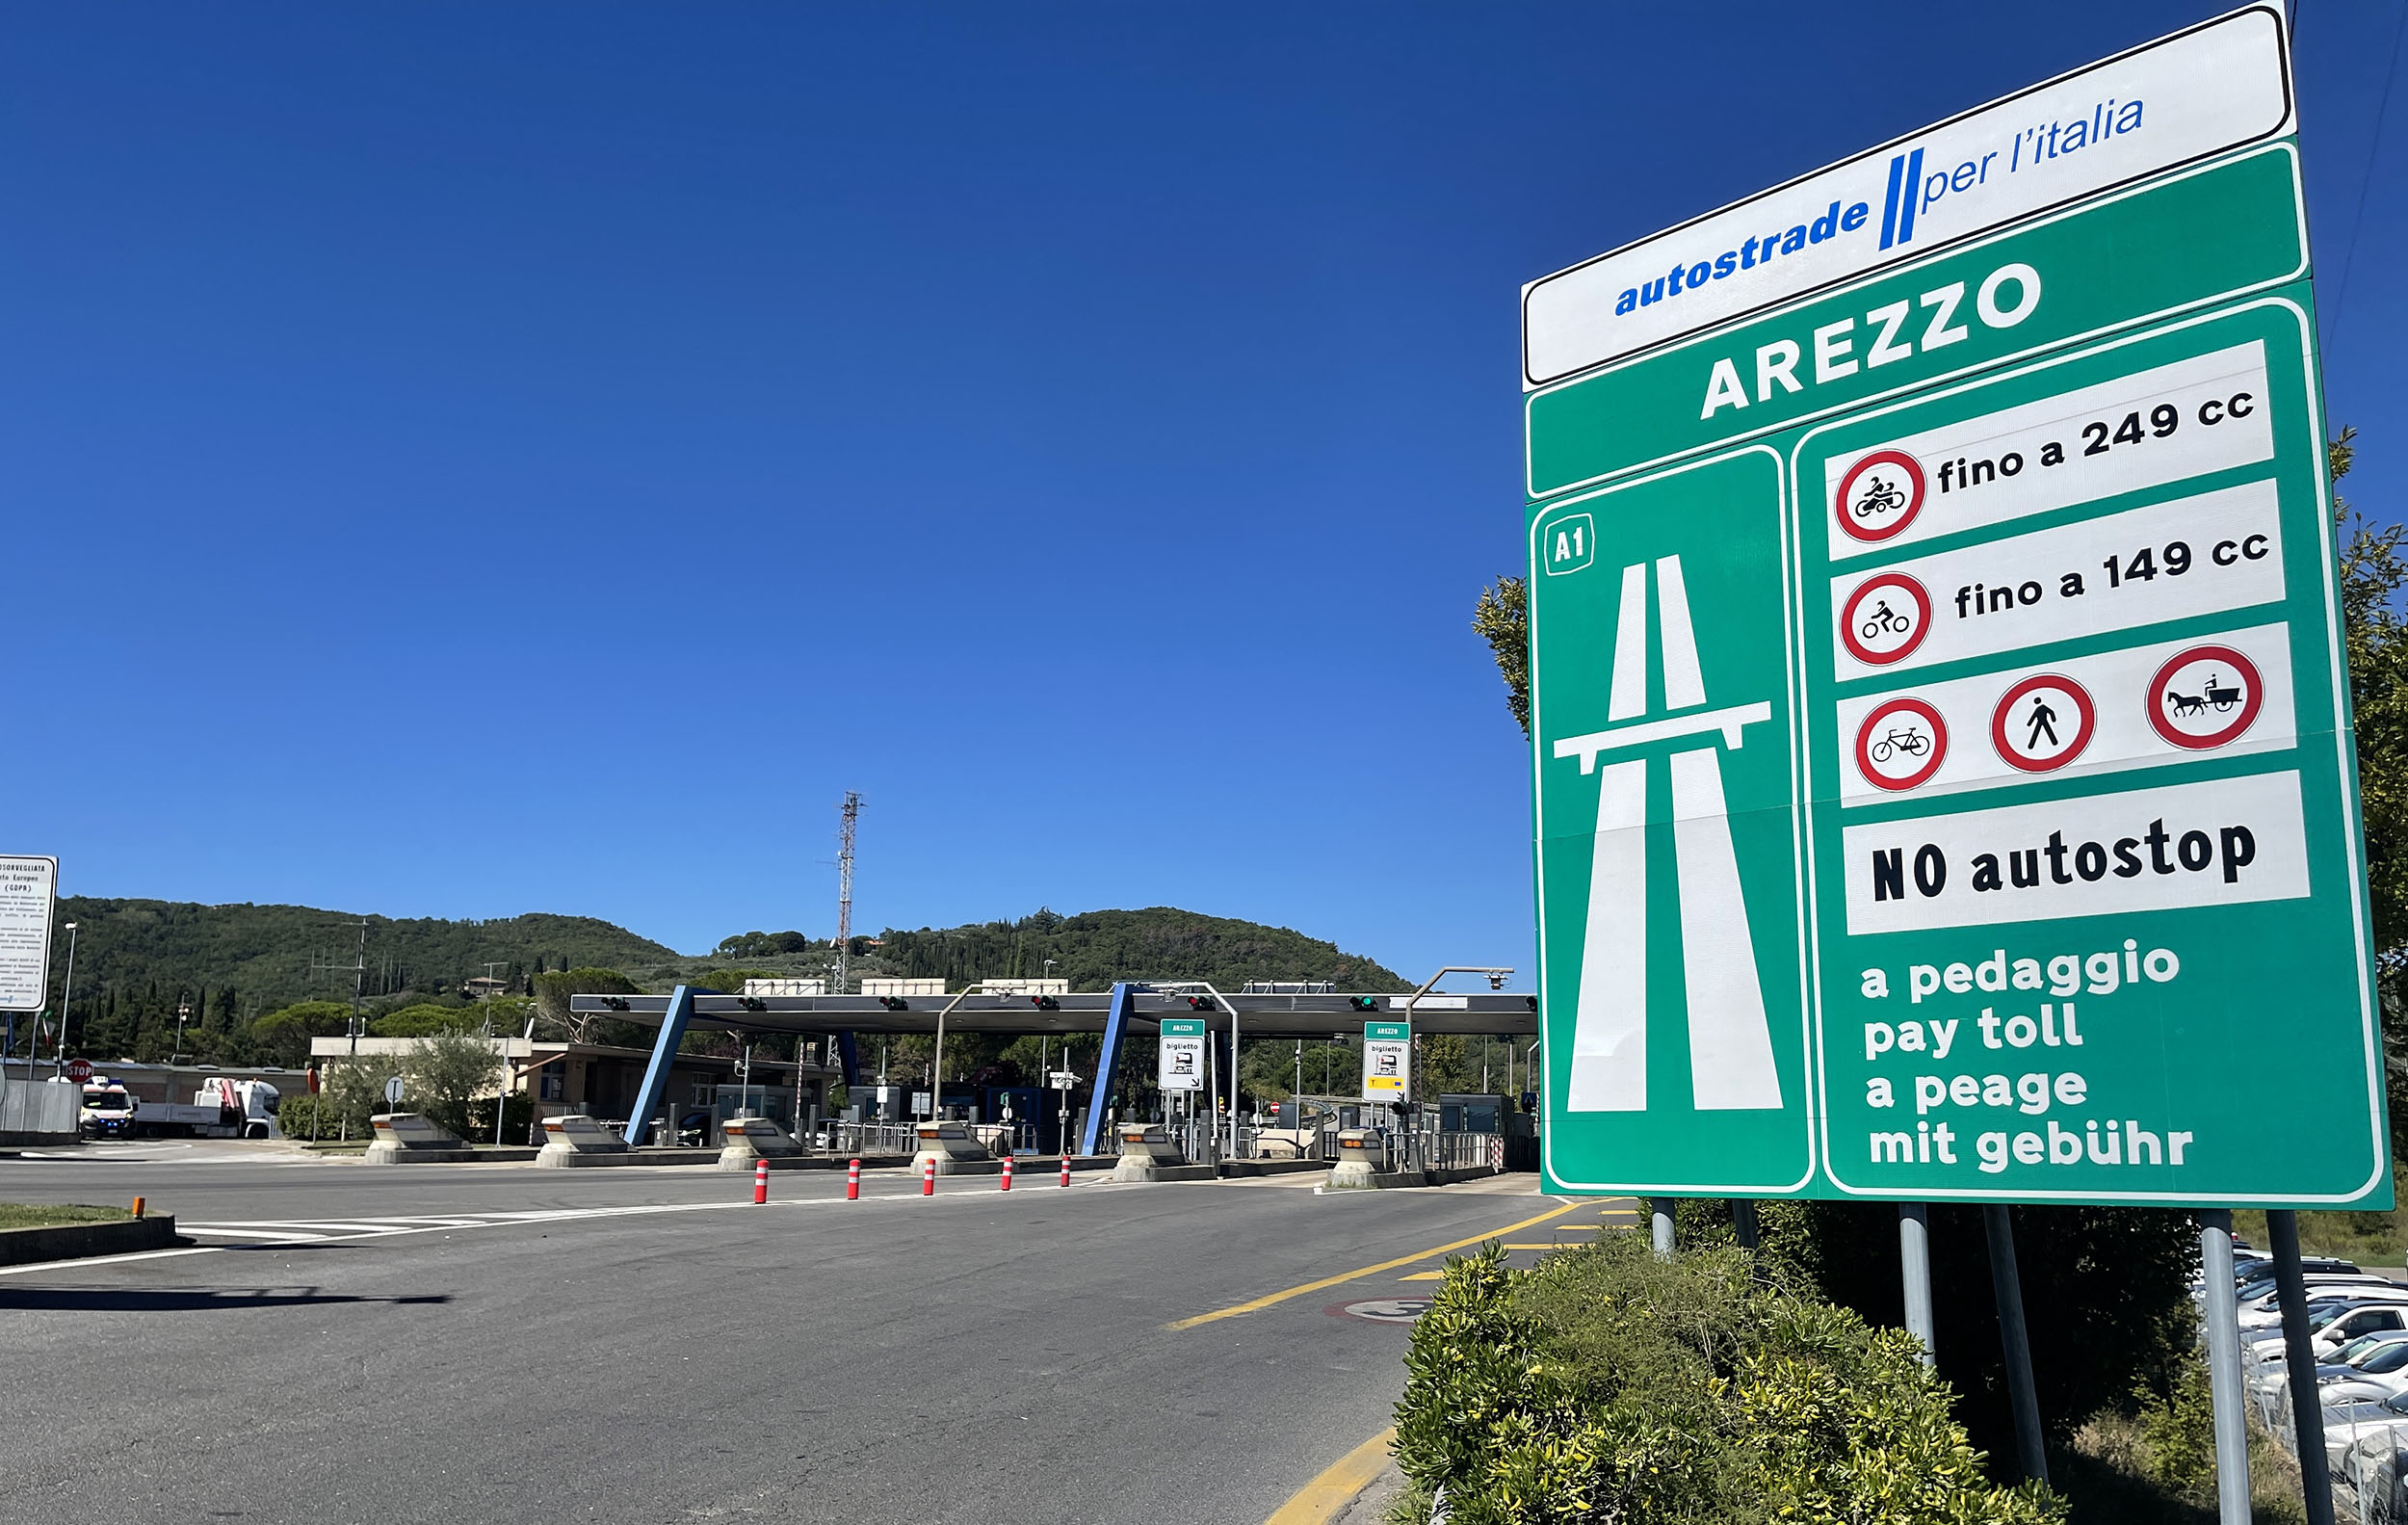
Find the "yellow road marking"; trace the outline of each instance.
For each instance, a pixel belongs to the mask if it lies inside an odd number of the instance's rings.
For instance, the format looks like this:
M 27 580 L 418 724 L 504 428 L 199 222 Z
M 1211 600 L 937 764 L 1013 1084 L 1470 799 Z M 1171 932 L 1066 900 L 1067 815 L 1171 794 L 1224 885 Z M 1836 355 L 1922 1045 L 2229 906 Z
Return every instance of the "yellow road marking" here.
M 1265 1525 L 1322 1525 L 1357 1497 L 1386 1464 L 1396 1433 L 1393 1427 L 1373 1437 L 1323 1471 L 1272 1513 Z
M 1525 1229 L 1573 1211 L 1577 1204 L 1568 1204 L 1515 1223 L 1418 1252 L 1313 1281 L 1208 1313 L 1172 1322 L 1165 1328 L 1175 1330 L 1189 1328 L 1221 1319 L 1247 1314 L 1306 1294 L 1359 1279 Z
M 1406 1281 L 1420 1281 L 1442 1280 L 1444 1275 L 1444 1272 L 1423 1272 L 1408 1274 L 1399 1279 Z

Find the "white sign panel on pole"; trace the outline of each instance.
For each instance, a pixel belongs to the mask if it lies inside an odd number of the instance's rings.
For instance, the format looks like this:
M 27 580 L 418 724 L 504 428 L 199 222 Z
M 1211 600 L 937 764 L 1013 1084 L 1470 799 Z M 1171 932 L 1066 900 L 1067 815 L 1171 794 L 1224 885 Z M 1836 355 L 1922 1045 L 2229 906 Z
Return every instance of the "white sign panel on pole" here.
M 1361 1100 L 1405 1104 L 1410 1101 L 1410 1027 L 1402 1021 L 1366 1021 Z
M 1165 1019 L 1161 1023 L 1158 1066 L 1158 1084 L 1164 1091 L 1195 1091 L 1204 1089 L 1206 1026 L 1202 1019 Z
M 55 907 L 58 861 L 55 856 L 0 856 L 0 1011 L 39 1012 L 46 1005 L 47 972 Z
M 2028 90 L 1525 286 L 1525 389 L 1536 388 L 1678 337 L 2136 179 L 2290 130 L 2292 112 L 2281 62 L 2280 17 L 2268 9 L 2235 13 Z

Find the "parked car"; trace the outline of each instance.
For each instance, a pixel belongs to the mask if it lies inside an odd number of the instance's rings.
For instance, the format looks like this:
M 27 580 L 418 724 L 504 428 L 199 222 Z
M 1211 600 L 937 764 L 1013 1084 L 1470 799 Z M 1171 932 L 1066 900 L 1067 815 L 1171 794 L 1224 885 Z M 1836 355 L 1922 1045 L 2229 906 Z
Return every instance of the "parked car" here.
M 2329 1332 L 2343 1316 L 2365 1308 L 2408 1306 L 2408 1289 L 2391 1290 L 2353 1288 L 2324 1299 L 2312 1301 L 2306 1308 L 2307 1322 L 2312 1337 Z M 2278 1318 L 2276 1322 L 2242 1327 L 2239 1331 L 2244 1343 L 2280 1343 L 2284 1331 Z M 2344 1332 L 2343 1338 L 2372 1330 L 2363 1324 Z
M 2316 1369 L 2320 1403 L 2375 1402 L 2396 1389 L 2392 1385 L 2381 1385 L 2382 1380 L 2408 1368 L 2408 1330 L 2395 1329 L 2356 1337 L 2329 1354 L 2320 1356 Z M 2261 1416 L 2272 1427 L 2289 1412 L 2290 1387 L 2289 1371 L 2279 1360 L 2264 1373 L 2258 1388 Z M 2371 1392 L 2350 1384 L 2361 1380 L 2378 1384 Z M 2403 1375 L 2397 1387 L 2408 1388 L 2408 1375 Z
M 2326 1407 L 2349 1403 L 2379 1402 L 2408 1390 L 2408 1341 L 2396 1341 L 2385 1344 L 2350 1362 L 2318 1367 L 2319 1399 Z
M 2363 1521 L 2396 1521 L 2408 1518 L 2408 1394 L 2394 1394 L 2377 1403 L 2338 1406 L 2326 1411 L 2328 1453 L 2334 1456 L 2332 1475 L 2348 1494 L 2357 1517 Z
M 2334 1276 L 2312 1281 L 2308 1289 L 2310 1303 L 2323 1300 L 2408 1293 L 2408 1289 L 2380 1276 L 2360 1275 L 2347 1277 Z M 2278 1326 L 2282 1316 L 2277 1294 L 2270 1290 L 2262 1296 L 2240 1302 L 2238 1322 L 2243 1331 Z

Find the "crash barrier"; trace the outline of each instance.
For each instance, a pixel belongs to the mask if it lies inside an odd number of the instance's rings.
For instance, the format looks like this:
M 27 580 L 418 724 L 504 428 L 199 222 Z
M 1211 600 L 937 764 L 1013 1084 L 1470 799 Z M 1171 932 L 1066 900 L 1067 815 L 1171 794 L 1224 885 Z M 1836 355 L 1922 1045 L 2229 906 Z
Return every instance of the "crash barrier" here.
M 366 1164 L 440 1163 L 473 1160 L 479 1157 L 466 1142 L 432 1119 L 418 1114 L 384 1114 L 371 1117 L 373 1135 L 363 1158 Z
M 1503 1169 L 1501 1153 L 1496 1164 L 1485 1163 L 1488 1156 L 1483 1150 L 1482 1163 L 1454 1166 L 1423 1166 L 1408 1159 L 1400 1164 L 1395 1157 L 1400 1140 L 1382 1138 L 1374 1129 L 1348 1129 L 1338 1132 L 1338 1160 L 1325 1182 L 1315 1188 L 1316 1192 L 1441 1186 L 1501 1173 Z M 1452 1137 L 1478 1138 L 1492 1136 L 1462 1135 Z M 1424 1136 L 1420 1142 L 1426 1144 L 1431 1136 Z
M 35 1081 L 12 1075 L 0 1077 L 0 1143 L 14 1144 L 52 1144 L 75 1143 L 80 1135 L 81 1085 L 65 1082 Z
M 918 1149 L 916 1125 L 908 1123 L 861 1123 L 838 1121 L 824 1124 L 827 1146 L 831 1153 L 842 1155 L 910 1154 Z
M 717 1167 L 721 1171 L 740 1172 L 760 1169 L 798 1168 L 811 1158 L 801 1144 L 768 1117 L 741 1117 L 727 1120 L 722 1126 L 724 1144 Z
M 1120 1144 L 1120 1156 L 1111 1177 L 1112 1181 L 1140 1183 L 1215 1178 L 1215 1168 L 1209 1164 L 1188 1165 L 1167 1129 L 1156 1124 L 1121 1124 L 1114 1129 Z

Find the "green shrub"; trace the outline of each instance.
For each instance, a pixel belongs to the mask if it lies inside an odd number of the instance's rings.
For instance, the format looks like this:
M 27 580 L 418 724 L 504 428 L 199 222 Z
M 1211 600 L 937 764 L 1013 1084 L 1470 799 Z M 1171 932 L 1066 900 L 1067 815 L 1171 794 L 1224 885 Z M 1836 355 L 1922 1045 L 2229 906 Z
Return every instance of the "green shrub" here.
M 2134 1415 L 2142 1395 L 2169 1396 L 2192 1361 L 2198 1328 L 2187 1286 L 2198 1266 L 2197 1225 L 2187 1214 L 2159 1209 L 2018 1206 L 2011 1210 L 2040 1410 L 2052 1444 L 2063 1448 L 2087 1420 L 2104 1413 Z M 1975 1206 L 1933 1204 L 1928 1219 L 1939 1373 L 1956 1394 L 1954 1412 L 1977 1449 L 2011 1458 L 2014 1443 L 1981 1210 Z M 1877 1327 L 1903 1324 L 1897 1208 L 1881 1203 L 1792 1200 L 1760 1202 L 1761 1263 Z M 1730 1243 L 1728 1203 L 1707 1198 L 1675 1209 L 1683 1247 Z
M 1735 1250 L 1708 1249 L 1659 1262 L 1636 1234 L 1556 1254 L 1529 1273 L 1506 1270 L 1500 1248 L 1450 1261 L 1432 1306 L 1416 1326 L 1398 1417 L 1397 1462 L 1418 1493 L 1445 1488 L 1450 1525 L 1572 1525 L 1576 1522 L 1884 1521 L 1884 1525 L 2038 1525 L 2062 1519 L 2062 1504 L 2037 1487 L 1998 1488 L 1949 1411 L 1950 1391 L 1923 1368 L 1911 1338 L 1792 1291 L 1788 1277 Z
M 533 1098 L 521 1091 L 505 1097 L 501 1134 L 498 1143 L 504 1145 L 524 1146 L 529 1143 L 534 1105 Z M 494 1128 L 494 1098 L 487 1096 L 471 1102 L 468 1107 L 470 1130 L 464 1137 L 472 1143 L 484 1144 L 497 1143 Z

